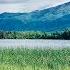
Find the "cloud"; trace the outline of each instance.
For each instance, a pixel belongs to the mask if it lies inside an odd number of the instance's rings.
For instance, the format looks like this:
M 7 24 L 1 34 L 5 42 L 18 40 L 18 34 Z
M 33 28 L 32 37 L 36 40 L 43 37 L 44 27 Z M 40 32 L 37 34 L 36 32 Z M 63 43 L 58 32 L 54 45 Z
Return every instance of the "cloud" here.
M 30 0 L 0 0 L 0 3 L 22 3 L 23 1 L 23 3 L 28 1 Z
M 0 12 L 30 12 L 36 10 L 47 8 L 58 5 L 59 4 L 61 4 L 68 1 L 66 0 L 0 0 Z M 67 0 L 69 1 L 70 1 L 70 0 Z
M 57 2 L 55 3 L 59 2 L 68 1 L 70 0 L 0 0 L 0 3 L 20 3 L 31 2 L 32 3 L 37 2 L 35 3 L 40 2 L 44 2 L 42 1 L 49 2 Z

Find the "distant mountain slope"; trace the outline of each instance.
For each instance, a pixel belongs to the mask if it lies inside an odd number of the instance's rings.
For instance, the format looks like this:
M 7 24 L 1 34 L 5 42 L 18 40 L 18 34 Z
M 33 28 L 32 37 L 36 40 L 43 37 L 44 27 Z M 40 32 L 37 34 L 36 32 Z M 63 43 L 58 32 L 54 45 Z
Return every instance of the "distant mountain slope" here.
M 70 28 L 70 2 L 63 4 L 58 6 L 47 9 L 42 10 L 38 11 L 38 10 L 33 12 L 27 13 L 5 13 L 7 12 L 0 14 L 0 30 L 7 31 L 32 31 L 30 30 L 35 31 L 54 31 L 63 30 L 67 28 Z

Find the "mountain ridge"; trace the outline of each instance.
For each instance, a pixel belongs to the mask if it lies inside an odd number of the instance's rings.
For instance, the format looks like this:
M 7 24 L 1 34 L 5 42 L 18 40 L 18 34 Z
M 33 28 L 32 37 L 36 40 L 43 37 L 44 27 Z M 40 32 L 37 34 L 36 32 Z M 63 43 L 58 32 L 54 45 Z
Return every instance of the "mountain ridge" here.
M 0 30 L 7 31 L 47 31 L 51 32 L 52 31 L 56 31 L 60 30 L 60 31 L 67 28 L 70 28 L 70 20 L 69 22 L 70 18 L 70 2 L 66 3 L 65 3 L 61 5 L 47 9 L 42 10 L 38 11 L 38 10 L 28 13 L 9 13 L 5 12 L 1 14 L 0 15 Z

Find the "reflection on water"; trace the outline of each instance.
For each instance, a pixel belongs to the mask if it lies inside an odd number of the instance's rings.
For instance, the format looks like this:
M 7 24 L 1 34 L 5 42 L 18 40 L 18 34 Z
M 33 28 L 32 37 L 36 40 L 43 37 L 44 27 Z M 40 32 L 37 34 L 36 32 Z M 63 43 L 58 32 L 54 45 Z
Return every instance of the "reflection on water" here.
M 50 40 L 36 39 L 0 39 L 0 47 L 11 47 L 15 48 L 18 47 L 22 47 L 35 48 L 61 48 L 70 47 L 70 40 Z

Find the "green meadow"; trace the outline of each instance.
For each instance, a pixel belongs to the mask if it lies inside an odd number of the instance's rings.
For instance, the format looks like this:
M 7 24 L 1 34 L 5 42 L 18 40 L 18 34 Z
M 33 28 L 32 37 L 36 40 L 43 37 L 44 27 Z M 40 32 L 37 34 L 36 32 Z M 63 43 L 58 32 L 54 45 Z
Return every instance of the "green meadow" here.
M 70 70 L 70 48 L 58 49 L 53 50 L 55 49 L 34 49 L 20 48 L 12 49 L 14 48 L 0 48 L 0 70 Z

